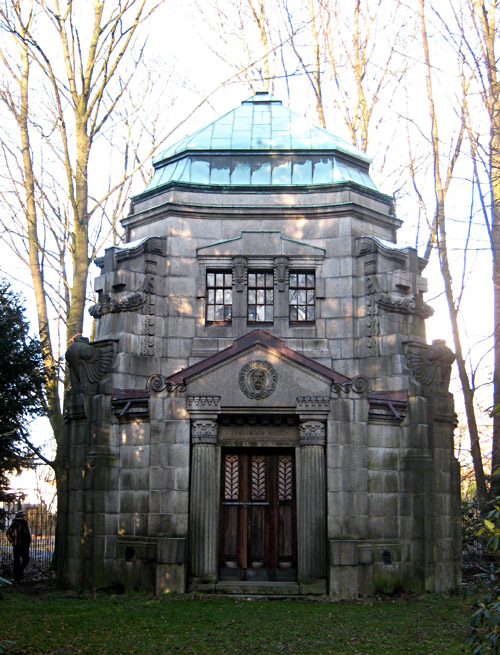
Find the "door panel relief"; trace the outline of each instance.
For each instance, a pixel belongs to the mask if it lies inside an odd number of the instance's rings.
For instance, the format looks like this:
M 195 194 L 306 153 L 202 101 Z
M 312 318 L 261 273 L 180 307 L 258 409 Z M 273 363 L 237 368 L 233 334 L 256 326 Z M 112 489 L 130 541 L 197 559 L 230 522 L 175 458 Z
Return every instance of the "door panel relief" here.
M 292 452 L 281 454 L 275 451 L 261 451 L 241 450 L 223 453 L 223 491 L 221 521 L 220 579 L 247 580 L 263 581 L 268 580 L 296 580 L 296 544 L 294 460 Z

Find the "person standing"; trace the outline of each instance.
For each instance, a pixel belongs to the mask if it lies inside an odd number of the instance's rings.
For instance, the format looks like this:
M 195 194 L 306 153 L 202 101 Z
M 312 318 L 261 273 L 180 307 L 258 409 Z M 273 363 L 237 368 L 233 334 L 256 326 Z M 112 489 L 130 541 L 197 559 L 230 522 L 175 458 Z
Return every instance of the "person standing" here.
M 25 569 L 29 561 L 29 551 L 32 537 L 30 527 L 24 511 L 17 511 L 15 517 L 6 534 L 8 539 L 13 546 L 14 564 L 14 578 L 18 583 L 22 578 Z

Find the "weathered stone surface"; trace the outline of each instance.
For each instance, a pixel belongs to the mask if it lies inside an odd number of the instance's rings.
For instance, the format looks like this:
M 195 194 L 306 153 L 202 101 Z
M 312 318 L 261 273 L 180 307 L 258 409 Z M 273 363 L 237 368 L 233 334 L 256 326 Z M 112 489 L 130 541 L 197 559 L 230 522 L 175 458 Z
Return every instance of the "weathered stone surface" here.
M 427 289 L 422 274 L 425 263 L 412 248 L 399 249 L 394 240 L 400 222 L 393 214 L 392 199 L 360 184 L 300 187 L 216 187 L 207 184 L 158 187 L 134 198 L 130 215 L 123 219 L 128 243 L 108 249 L 97 261 L 102 273 L 97 281 L 96 339 L 89 354 L 111 342 L 116 356 L 104 379 L 76 387 L 65 399 L 69 441 L 67 491 L 60 504 L 66 533 L 59 579 L 71 586 L 97 588 L 120 580 L 128 590 L 141 587 L 157 593 L 184 592 L 187 588 L 237 593 L 279 588 L 283 594 L 326 593 L 342 599 L 397 589 L 443 591 L 459 585 L 459 473 L 453 454 L 453 400 L 446 390 L 451 355 L 441 342 L 426 345 L 424 321 L 429 312 L 420 296 Z M 252 513 L 252 502 L 274 503 L 269 493 L 294 492 L 297 515 L 291 521 L 290 535 L 297 534 L 296 555 L 274 555 L 273 575 L 290 576 L 286 580 L 250 581 L 268 570 L 259 560 L 242 565 L 248 542 L 219 570 L 219 550 L 231 536 L 219 533 L 221 509 Z M 221 461 L 231 453 L 251 458 L 286 454 L 296 471 L 286 484 L 283 470 L 258 502 L 252 495 L 263 481 L 250 472 L 244 498 L 221 498 Z M 249 273 L 268 272 L 271 280 L 266 302 L 274 314 L 267 322 L 249 322 Z M 311 321 L 290 321 L 290 298 L 306 295 L 290 287 L 290 275 L 314 274 L 314 286 L 309 288 Z M 206 320 L 209 291 L 207 272 L 233 275 L 215 301 L 232 320 L 212 322 Z M 112 411 L 111 398 L 138 398 L 142 392 L 147 407 L 139 419 L 125 404 Z M 369 175 L 364 156 L 343 152 L 343 162 Z M 400 414 L 389 405 L 394 392 L 403 392 L 408 400 Z M 263 115 L 277 102 L 258 96 L 258 114 Z M 283 498 L 278 500 L 276 522 L 285 521 Z M 370 391 L 356 386 L 354 377 L 367 377 Z M 243 517 L 231 533 L 243 540 Z M 383 411 L 374 412 L 374 399 L 386 398 Z M 160 391 L 151 385 L 150 376 L 165 381 Z M 260 328 L 261 336 L 250 345 L 245 340 Z M 246 164 L 231 150 L 233 166 Z M 250 373 L 255 368 L 262 373 L 256 384 Z M 218 398 L 214 404 L 192 398 Z

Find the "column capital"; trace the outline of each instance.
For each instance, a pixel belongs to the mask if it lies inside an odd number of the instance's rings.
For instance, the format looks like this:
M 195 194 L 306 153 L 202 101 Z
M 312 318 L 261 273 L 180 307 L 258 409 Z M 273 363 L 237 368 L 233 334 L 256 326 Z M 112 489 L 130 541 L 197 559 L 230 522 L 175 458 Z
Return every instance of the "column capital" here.
M 196 420 L 191 422 L 191 440 L 193 445 L 197 445 L 201 444 L 208 445 L 216 445 L 217 441 L 218 423 L 213 420 Z
M 299 437 L 301 446 L 324 446 L 326 439 L 326 427 L 325 422 L 314 420 L 307 420 L 301 422 L 299 426 Z

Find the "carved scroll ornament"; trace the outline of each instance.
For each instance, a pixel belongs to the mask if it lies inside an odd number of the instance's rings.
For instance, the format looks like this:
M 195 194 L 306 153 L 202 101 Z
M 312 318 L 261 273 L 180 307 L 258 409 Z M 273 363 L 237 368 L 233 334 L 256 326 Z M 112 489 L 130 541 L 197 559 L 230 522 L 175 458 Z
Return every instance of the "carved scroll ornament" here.
M 177 390 L 183 393 L 186 389 L 186 385 L 183 383 L 176 384 L 168 381 L 166 377 L 160 374 L 152 374 L 148 379 L 146 386 L 147 389 L 156 392 L 160 392 L 166 390 L 168 394 Z
M 343 384 L 337 383 L 332 384 L 332 390 L 334 393 L 338 393 L 342 392 L 347 393 L 353 392 L 358 394 L 362 394 L 368 392 L 370 388 L 370 384 L 368 379 L 364 376 L 359 375 L 355 377 L 349 382 Z

